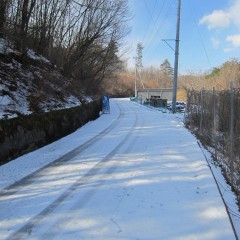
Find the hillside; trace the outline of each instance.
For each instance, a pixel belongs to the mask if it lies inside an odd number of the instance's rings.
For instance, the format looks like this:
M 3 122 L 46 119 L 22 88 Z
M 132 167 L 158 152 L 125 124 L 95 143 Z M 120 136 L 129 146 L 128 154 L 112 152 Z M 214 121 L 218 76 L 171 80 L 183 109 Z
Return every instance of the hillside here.
M 36 112 L 44 112 L 71 107 L 78 106 L 85 102 L 91 101 L 91 97 L 86 97 L 83 92 L 79 92 L 75 90 L 72 79 L 66 78 L 57 67 L 44 57 L 36 54 L 33 50 L 27 48 L 25 52 L 21 52 L 14 47 L 13 43 L 6 39 L 0 38 L 0 118 L 11 118 Z

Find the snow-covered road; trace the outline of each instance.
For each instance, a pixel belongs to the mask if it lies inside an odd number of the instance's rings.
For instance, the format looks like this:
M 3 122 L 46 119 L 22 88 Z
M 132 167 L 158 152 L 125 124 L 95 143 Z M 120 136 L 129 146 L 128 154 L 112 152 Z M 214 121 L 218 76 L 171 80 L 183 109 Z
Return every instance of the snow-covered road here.
M 0 239 L 141 239 L 145 240 L 154 239 L 205 239 L 223 239 L 230 240 L 235 238 L 225 207 L 216 186 L 214 179 L 195 138 L 184 128 L 180 120 L 171 114 L 165 114 L 131 102 L 126 99 L 112 99 L 111 104 L 111 114 L 104 114 L 98 119 L 85 125 L 74 133 L 56 142 L 0 167 Z

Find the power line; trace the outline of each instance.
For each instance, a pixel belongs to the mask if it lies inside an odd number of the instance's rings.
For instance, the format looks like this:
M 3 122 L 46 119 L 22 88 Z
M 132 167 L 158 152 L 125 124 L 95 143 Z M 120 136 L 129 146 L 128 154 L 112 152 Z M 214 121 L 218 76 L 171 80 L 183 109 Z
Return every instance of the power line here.
M 202 46 L 204 50 L 208 63 L 211 69 L 212 69 L 212 65 L 209 58 L 204 42 L 198 26 L 196 23 L 197 22 L 195 17 L 194 16 L 192 6 L 190 1 L 189 3 L 190 9 L 193 20 L 194 23 L 198 33 L 199 37 L 201 41 Z
M 146 0 L 144 0 L 145 5 L 149 13 L 151 19 L 152 15 L 151 12 L 146 2 Z
M 170 11 L 173 4 L 176 0 L 172 0 L 172 2 L 171 2 L 165 15 L 164 16 L 164 17 L 161 23 L 159 24 L 157 29 L 156 30 L 155 34 L 151 40 L 150 39 L 150 43 L 155 41 L 155 40 L 158 36 L 161 28 L 163 27 L 169 16 Z M 149 48 L 147 45 L 146 49 L 149 50 Z M 155 49 L 159 47 L 157 45 L 157 47 Z
M 234 234 L 236 238 L 236 240 L 238 240 L 239 239 L 234 225 L 232 219 L 229 208 L 225 200 L 220 187 L 218 183 L 217 179 L 211 166 L 207 157 L 206 156 L 205 152 L 203 150 L 202 146 L 198 140 L 197 142 L 198 144 L 200 149 L 202 152 L 204 156 L 208 166 L 210 170 L 215 182 L 219 193 L 223 202 L 227 213 L 229 218 L 230 223 L 232 227 Z
M 167 11 L 161 23 L 158 27 L 154 37 L 153 40 L 154 41 L 158 35 L 160 30 L 160 27 L 161 29 L 167 20 L 168 19 L 171 8 L 174 2 L 175 1 L 177 0 L 172 0 L 172 2 L 171 2 Z
M 153 9 L 154 9 L 152 13 L 151 13 L 150 9 L 149 9 L 147 4 L 146 1 L 147 0 L 144 0 L 144 2 L 146 6 L 147 10 L 148 9 L 150 16 L 150 21 L 148 21 L 147 29 L 147 33 L 149 28 L 151 21 L 152 23 L 153 16 L 155 12 L 157 0 L 155 0 L 154 6 Z M 144 36 L 144 38 L 143 42 L 144 42 L 147 35 L 146 33 Z
M 145 39 L 147 36 L 149 40 L 152 33 L 153 33 L 159 18 L 160 17 L 162 12 L 164 8 L 164 6 L 166 2 L 166 0 L 164 0 L 162 5 L 161 6 L 159 13 L 153 25 L 153 27 L 152 27 L 150 32 L 148 30 L 145 35 L 143 43 L 144 41 L 145 43 Z M 148 39 L 147 44 L 149 41 Z M 150 29 L 149 27 L 148 29 Z M 147 33 L 149 32 L 149 34 Z

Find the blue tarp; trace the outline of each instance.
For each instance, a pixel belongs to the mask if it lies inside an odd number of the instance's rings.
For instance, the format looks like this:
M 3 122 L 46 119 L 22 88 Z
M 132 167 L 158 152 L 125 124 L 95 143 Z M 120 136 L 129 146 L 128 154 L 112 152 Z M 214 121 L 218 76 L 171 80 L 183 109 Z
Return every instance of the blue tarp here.
M 103 95 L 102 98 L 102 112 L 105 113 L 110 113 L 110 109 L 109 96 Z

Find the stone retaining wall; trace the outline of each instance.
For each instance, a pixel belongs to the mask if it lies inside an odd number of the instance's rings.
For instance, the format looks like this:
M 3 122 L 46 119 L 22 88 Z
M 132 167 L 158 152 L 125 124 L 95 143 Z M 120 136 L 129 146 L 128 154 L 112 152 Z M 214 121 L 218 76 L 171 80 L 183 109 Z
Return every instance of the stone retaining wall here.
M 33 114 L 28 116 L 24 116 L 7 120 L 0 120 L 0 164 L 5 163 L 24 154 L 34 150 L 50 143 L 71 133 L 89 121 L 95 119 L 99 117 L 99 113 L 101 109 L 101 100 L 97 100 L 77 107 L 67 109 L 38 114 Z

